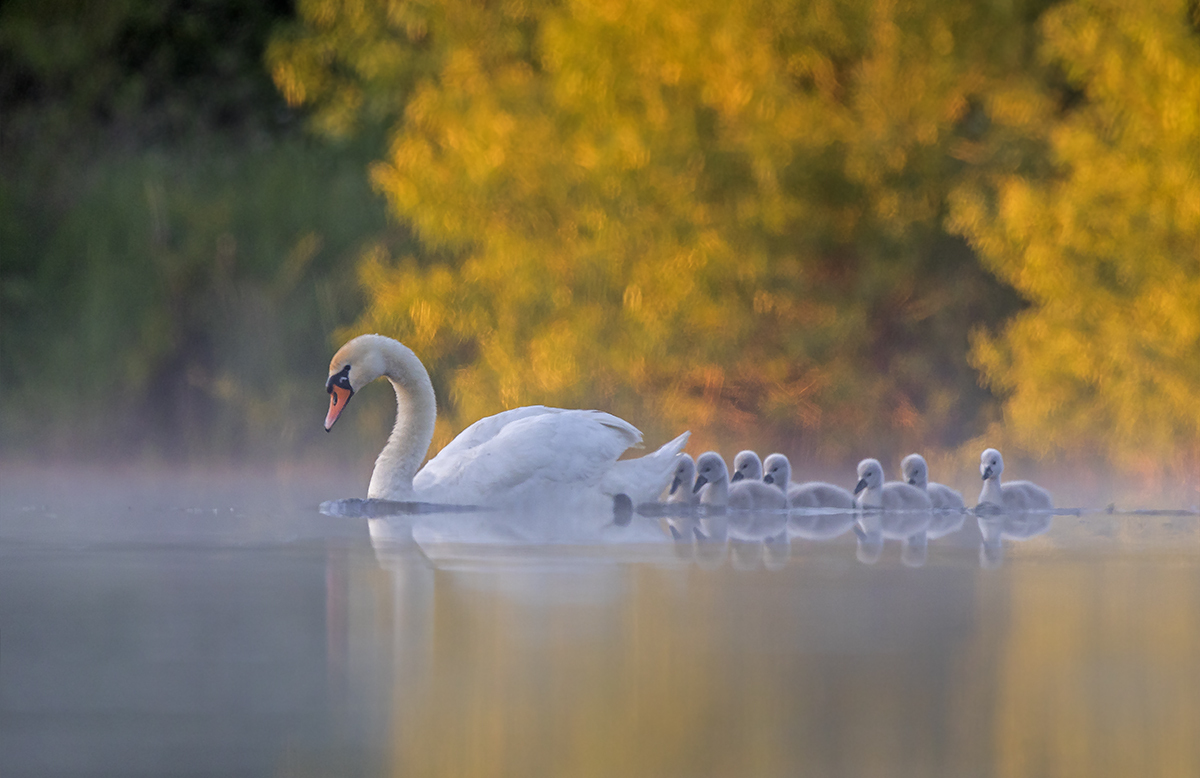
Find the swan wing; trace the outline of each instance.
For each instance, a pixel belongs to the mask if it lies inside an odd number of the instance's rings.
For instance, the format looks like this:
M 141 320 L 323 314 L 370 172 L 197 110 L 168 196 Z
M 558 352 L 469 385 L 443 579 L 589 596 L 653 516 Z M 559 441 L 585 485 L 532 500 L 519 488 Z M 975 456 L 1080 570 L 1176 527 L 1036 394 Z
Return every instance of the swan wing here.
M 414 478 L 414 488 L 425 499 L 484 505 L 511 505 L 544 500 L 559 490 L 592 488 L 625 450 L 641 442 L 641 433 L 627 422 L 601 411 L 565 410 L 536 406 L 508 411 L 476 422 L 435 456 Z
M 414 478 L 414 489 L 421 489 L 420 479 L 433 479 L 430 483 L 449 476 L 465 461 L 463 457 L 476 448 L 495 438 L 507 426 L 522 419 L 551 413 L 556 410 L 539 405 L 515 408 L 479 420 L 469 426 L 444 447 L 433 459 L 428 462 Z

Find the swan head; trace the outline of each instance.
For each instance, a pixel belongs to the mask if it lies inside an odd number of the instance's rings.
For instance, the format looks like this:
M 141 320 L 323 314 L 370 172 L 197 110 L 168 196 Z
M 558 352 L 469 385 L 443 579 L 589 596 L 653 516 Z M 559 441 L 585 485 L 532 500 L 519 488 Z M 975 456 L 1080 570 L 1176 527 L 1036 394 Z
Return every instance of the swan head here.
M 786 492 L 791 477 L 790 462 L 784 454 L 774 453 L 767 457 L 763 464 L 765 472 L 762 480 L 767 483 L 776 485 Z
M 731 482 L 736 482 L 744 479 L 758 481 L 763 479 L 763 465 L 758 455 L 753 450 L 743 450 L 734 457 L 734 472 L 731 478 Z
M 1003 470 L 1004 465 L 1002 456 L 996 449 L 990 448 L 981 453 L 980 471 L 983 480 L 999 476 Z
M 690 488 L 695 476 L 695 462 L 689 454 L 684 453 L 679 456 L 675 469 L 672 482 L 670 488 L 669 494 L 673 495 L 682 485 L 687 484 Z
M 927 487 L 928 479 L 928 470 L 927 463 L 921 455 L 914 453 L 904 458 L 901 464 L 902 480 L 909 484 L 923 489 Z
M 384 356 L 377 341 L 386 339 L 378 335 L 363 335 L 350 340 L 337 351 L 331 361 L 326 387 L 331 400 L 325 423 L 326 432 L 330 430 L 355 392 L 384 374 L 385 368 Z
M 697 492 L 707 483 L 718 483 L 728 480 L 729 476 L 727 467 L 722 457 L 716 452 L 712 451 L 704 453 L 695 461 L 697 476 L 692 492 Z
M 857 472 L 859 479 L 854 490 L 854 494 L 858 494 L 865 489 L 872 489 L 881 487 L 884 480 L 883 470 L 882 466 L 878 460 L 871 458 L 861 460 L 857 467 Z

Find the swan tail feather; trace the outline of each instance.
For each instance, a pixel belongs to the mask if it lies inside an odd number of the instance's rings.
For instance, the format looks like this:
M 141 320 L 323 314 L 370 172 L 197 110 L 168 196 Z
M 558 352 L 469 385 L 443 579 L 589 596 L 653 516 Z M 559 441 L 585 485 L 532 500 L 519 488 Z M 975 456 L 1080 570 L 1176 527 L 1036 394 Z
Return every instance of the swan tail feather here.
M 632 459 L 617 461 L 605 475 L 601 485 L 602 492 L 609 495 L 626 494 L 636 504 L 656 501 L 673 477 L 677 458 L 686 444 L 691 432 L 685 432 L 648 455 Z

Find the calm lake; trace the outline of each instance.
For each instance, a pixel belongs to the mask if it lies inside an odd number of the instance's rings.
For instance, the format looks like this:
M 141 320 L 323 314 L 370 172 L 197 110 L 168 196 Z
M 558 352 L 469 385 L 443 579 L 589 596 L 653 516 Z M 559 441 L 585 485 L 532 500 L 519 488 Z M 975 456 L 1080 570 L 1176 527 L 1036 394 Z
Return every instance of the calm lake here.
M 635 515 L 624 527 L 611 517 L 438 514 L 372 519 L 321 514 L 320 502 L 364 492 L 358 480 L 306 472 L 220 477 L 14 469 L 0 479 L 0 775 L 555 776 L 1200 776 L 1200 517 L 1095 513 L 1003 519 L 926 517 L 913 526 L 854 527 L 851 516 L 792 515 L 785 528 Z

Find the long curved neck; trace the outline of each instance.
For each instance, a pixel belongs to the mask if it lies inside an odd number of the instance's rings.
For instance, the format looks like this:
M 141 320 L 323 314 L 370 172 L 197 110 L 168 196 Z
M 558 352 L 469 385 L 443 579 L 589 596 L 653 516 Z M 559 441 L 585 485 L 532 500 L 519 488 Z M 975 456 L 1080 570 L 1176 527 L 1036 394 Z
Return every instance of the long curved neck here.
M 432 440 L 436 418 L 436 399 L 428 373 L 420 361 L 410 349 L 394 341 L 384 341 L 380 347 L 384 360 L 383 377 L 387 378 L 395 390 L 397 401 L 397 413 L 393 431 L 377 459 L 368 490 L 368 498 L 407 500 L 413 497 L 413 478 L 424 459 Z

